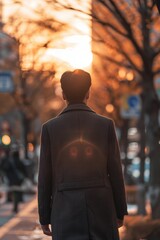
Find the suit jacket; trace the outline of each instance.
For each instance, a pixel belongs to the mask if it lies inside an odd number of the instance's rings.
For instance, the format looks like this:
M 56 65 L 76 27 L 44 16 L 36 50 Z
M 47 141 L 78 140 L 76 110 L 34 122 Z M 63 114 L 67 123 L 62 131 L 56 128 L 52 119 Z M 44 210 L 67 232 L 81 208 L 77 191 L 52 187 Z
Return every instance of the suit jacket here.
M 87 240 L 92 239 L 118 240 L 117 218 L 122 219 L 127 212 L 123 177 L 118 143 L 116 137 L 114 124 L 112 120 L 97 114 L 87 106 L 83 104 L 72 104 L 67 107 L 55 118 L 50 120 L 43 125 L 41 137 L 41 148 L 38 181 L 38 205 L 40 222 L 42 225 L 51 224 L 53 235 L 55 240 Z

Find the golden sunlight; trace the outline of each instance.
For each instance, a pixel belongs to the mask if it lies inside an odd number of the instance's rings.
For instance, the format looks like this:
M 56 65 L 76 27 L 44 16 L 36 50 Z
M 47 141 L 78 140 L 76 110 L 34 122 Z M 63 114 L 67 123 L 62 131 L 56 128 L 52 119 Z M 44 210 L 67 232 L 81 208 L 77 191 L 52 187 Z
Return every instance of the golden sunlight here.
M 39 70 L 43 65 L 43 69 L 49 69 L 53 67 L 53 64 L 56 69 L 56 76 L 67 68 L 71 69 L 80 68 L 90 71 L 92 63 L 91 36 L 91 19 L 85 16 L 81 13 L 76 13 L 76 15 L 74 11 L 68 11 L 62 8 L 60 11 L 55 11 L 53 6 L 53 8 L 46 10 L 43 14 L 47 13 L 53 15 L 59 21 L 66 24 L 67 28 L 62 31 L 56 32 L 56 36 L 52 43 L 52 31 L 46 30 L 45 34 L 39 34 L 37 25 L 32 24 L 28 31 L 26 23 L 24 22 L 21 27 L 22 29 L 22 36 L 21 40 L 23 44 L 20 47 L 21 55 L 23 56 L 22 61 L 21 60 L 23 69 L 29 69 L 33 68 Z M 31 2 L 28 9 L 27 4 L 27 0 L 22 0 L 23 4 L 16 8 L 15 7 L 15 12 L 21 10 L 24 16 L 24 20 L 29 19 L 36 19 L 34 15 L 33 16 L 34 9 L 41 9 L 42 5 L 47 6 L 44 0 L 31 0 Z M 5 0 L 9 3 L 5 5 L 5 19 L 7 20 L 11 13 L 9 6 L 11 6 L 11 0 Z M 91 0 L 86 0 L 81 4 L 81 8 L 85 11 L 87 11 L 91 5 Z M 66 0 L 68 4 L 69 1 L 74 5 L 79 4 L 80 1 Z M 37 47 L 42 45 L 48 40 L 51 44 L 46 47 Z M 25 29 L 29 32 L 25 35 Z M 10 26 L 7 26 L 7 29 L 10 30 Z M 30 40 L 28 43 L 28 37 L 29 36 Z M 19 27 L 19 33 L 21 30 Z
M 46 60 L 54 57 L 55 58 L 68 64 L 70 67 L 75 68 L 85 68 L 90 66 L 92 62 L 92 57 L 91 46 L 90 42 L 91 40 L 89 36 L 77 35 L 73 35 L 75 36 L 71 36 L 64 39 L 68 46 L 69 45 L 68 47 L 64 48 L 51 49 L 51 48 L 47 50 L 45 56 Z

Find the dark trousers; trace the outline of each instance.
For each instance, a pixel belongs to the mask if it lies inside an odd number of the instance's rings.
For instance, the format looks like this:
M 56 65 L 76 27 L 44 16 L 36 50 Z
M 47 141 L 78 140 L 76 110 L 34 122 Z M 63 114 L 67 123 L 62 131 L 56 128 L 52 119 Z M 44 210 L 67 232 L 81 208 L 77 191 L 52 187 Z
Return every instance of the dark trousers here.
M 21 191 L 13 191 L 12 195 L 13 193 L 13 212 L 17 212 L 16 213 L 18 212 L 18 207 L 19 203 L 23 201 L 23 196 Z

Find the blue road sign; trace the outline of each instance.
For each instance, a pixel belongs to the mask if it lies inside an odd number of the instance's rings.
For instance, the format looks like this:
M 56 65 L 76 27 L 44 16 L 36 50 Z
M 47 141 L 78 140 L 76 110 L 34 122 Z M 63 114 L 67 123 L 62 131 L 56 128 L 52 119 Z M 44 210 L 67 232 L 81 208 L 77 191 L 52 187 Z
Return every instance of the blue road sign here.
M 125 95 L 122 97 L 121 112 L 121 116 L 124 118 L 138 118 L 140 117 L 141 107 L 141 101 L 140 96 L 136 95 Z
M 139 97 L 135 95 L 131 96 L 128 98 L 128 105 L 133 108 L 137 108 L 136 107 L 139 103 Z
M 7 92 L 13 92 L 14 88 L 14 86 L 12 76 L 10 72 L 0 72 L 0 92 L 6 93 Z

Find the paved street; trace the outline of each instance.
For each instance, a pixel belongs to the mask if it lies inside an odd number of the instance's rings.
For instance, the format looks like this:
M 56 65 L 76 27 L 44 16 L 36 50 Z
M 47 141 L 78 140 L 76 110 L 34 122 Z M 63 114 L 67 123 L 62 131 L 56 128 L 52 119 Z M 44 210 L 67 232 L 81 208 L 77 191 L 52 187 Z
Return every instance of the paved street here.
M 10 219 L 14 217 L 15 215 L 12 210 L 13 210 L 13 202 L 8 202 L 7 199 L 7 193 L 4 191 L 0 191 L 2 195 L 1 194 L 0 203 L 0 227 L 6 223 Z M 20 202 L 19 205 L 19 211 L 21 211 L 27 204 L 32 198 L 33 200 L 34 193 L 31 194 L 25 193 L 23 195 L 23 202 Z
M 52 239 L 49 237 L 45 237 L 39 227 L 38 221 L 37 208 L 37 201 L 35 196 L 33 199 L 23 205 L 23 209 L 21 205 L 21 211 L 12 218 L 5 224 L 1 227 L 0 228 L 0 239 L 3 240 L 28 240 L 28 239 L 32 240 L 36 239 L 39 240 L 43 240 Z
M 13 214 L 12 211 L 12 204 L 10 203 L 4 203 L 6 202 L 0 204 L 0 222 L 2 226 L 0 228 L 0 240 L 51 240 L 51 237 L 48 237 L 43 234 L 40 228 L 40 226 L 38 222 L 37 201 L 37 197 L 34 193 L 34 195 L 26 195 L 24 198 L 24 202 L 20 204 L 20 210 L 18 214 Z M 133 222 L 134 225 L 137 222 L 141 223 L 141 221 L 145 222 L 147 218 L 141 219 L 144 217 L 140 216 L 136 216 L 132 218 L 133 217 L 129 216 L 125 219 L 129 222 Z M 127 239 L 125 234 L 130 234 L 130 229 L 127 230 L 127 232 L 125 227 L 119 229 L 120 235 L 120 239 Z M 130 214 L 131 212 L 132 214 L 135 210 L 135 206 L 131 207 L 132 206 L 128 206 Z M 147 225 L 146 229 L 149 229 L 149 225 Z M 131 230 L 132 232 L 132 227 Z

